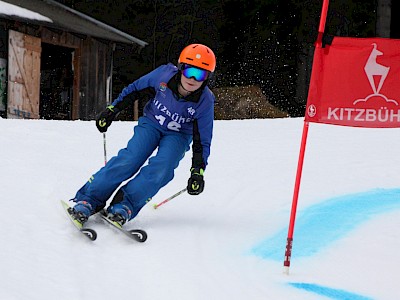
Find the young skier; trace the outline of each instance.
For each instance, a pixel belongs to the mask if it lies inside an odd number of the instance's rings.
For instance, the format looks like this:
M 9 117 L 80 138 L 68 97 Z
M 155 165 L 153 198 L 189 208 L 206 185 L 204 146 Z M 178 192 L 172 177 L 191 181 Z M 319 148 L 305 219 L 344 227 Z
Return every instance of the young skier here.
M 216 67 L 216 59 L 212 50 L 203 44 L 192 44 L 184 48 L 180 55 L 177 67 L 170 63 L 159 67 L 135 81 L 123 89 L 117 99 L 100 114 L 96 121 L 96 126 L 100 132 L 105 132 L 119 112 L 125 108 L 133 101 L 144 95 L 149 95 L 149 100 L 144 109 L 143 113 L 134 129 L 134 135 L 129 141 L 126 148 L 120 150 L 107 164 L 91 177 L 87 183 L 80 188 L 72 200 L 76 203 L 72 210 L 72 217 L 82 223 L 86 222 L 90 215 L 101 210 L 106 206 L 106 202 L 120 185 L 126 180 L 131 179 L 117 191 L 110 205 L 107 209 L 108 217 L 122 225 L 136 216 L 144 205 L 164 186 L 173 179 L 175 170 L 193 140 L 192 149 L 192 163 L 190 171 L 190 177 L 187 184 L 187 192 L 192 195 L 199 195 L 204 189 L 204 172 L 210 152 L 213 126 L 215 97 L 207 85 Z M 158 147 L 157 153 L 148 160 L 151 155 Z M 147 160 L 148 164 L 143 166 Z

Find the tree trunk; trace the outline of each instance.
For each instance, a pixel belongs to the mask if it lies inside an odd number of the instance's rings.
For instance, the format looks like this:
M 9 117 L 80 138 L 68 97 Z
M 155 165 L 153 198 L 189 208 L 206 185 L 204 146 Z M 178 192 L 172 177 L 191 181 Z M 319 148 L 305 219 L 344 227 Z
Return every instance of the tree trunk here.
M 390 38 L 391 13 L 391 0 L 377 0 L 377 13 L 376 32 L 376 36 L 379 37 Z

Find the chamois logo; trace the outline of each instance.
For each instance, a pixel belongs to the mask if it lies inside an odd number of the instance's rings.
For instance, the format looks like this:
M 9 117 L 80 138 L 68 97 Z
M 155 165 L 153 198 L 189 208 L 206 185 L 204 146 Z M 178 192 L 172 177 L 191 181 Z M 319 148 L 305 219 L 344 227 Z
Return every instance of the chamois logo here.
M 377 57 L 384 54 L 378 48 L 376 43 L 372 43 L 373 48 L 368 59 L 364 68 L 365 73 L 367 77 L 372 90 L 373 94 L 370 95 L 363 99 L 358 99 L 353 102 L 353 106 L 354 105 L 360 102 L 366 102 L 372 97 L 379 96 L 383 98 L 386 102 L 390 102 L 398 105 L 397 101 L 392 99 L 388 99 L 385 95 L 379 93 L 387 77 L 390 70 L 390 67 L 382 65 L 377 62 Z M 377 81 L 374 79 L 378 79 Z

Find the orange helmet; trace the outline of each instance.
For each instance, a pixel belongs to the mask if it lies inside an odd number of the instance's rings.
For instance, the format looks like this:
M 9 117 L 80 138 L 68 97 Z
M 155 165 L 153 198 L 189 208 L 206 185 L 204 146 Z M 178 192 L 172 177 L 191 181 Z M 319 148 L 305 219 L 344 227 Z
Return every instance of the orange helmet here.
M 214 54 L 212 50 L 208 47 L 204 45 L 200 44 L 191 44 L 183 49 L 179 57 L 178 64 L 189 64 L 196 67 L 206 70 L 212 73 L 215 69 L 216 65 L 216 59 Z

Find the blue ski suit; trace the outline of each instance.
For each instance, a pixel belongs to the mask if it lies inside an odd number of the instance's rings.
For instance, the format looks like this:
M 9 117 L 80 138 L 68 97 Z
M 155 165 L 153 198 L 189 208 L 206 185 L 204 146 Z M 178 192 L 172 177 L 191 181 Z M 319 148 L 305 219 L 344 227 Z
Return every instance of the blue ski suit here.
M 130 102 L 147 95 L 148 101 L 144 108 L 143 113 L 134 129 L 134 135 L 129 141 L 126 148 L 120 150 L 117 156 L 111 158 L 107 164 L 91 177 L 87 183 L 79 189 L 73 201 L 88 201 L 95 211 L 103 208 L 110 197 L 123 182 L 129 179 L 120 189 L 122 193 L 120 203 L 127 206 L 131 211 L 131 220 L 135 217 L 146 203 L 164 186 L 173 179 L 175 170 L 193 140 L 192 151 L 192 167 L 205 169 L 210 153 L 213 126 L 215 97 L 205 83 L 201 88 L 186 97 L 180 97 L 177 90 L 181 75 L 177 67 L 172 64 L 167 64 L 159 67 L 125 87 L 112 105 L 120 110 L 126 108 Z M 154 156 L 150 157 L 157 148 L 159 149 Z

